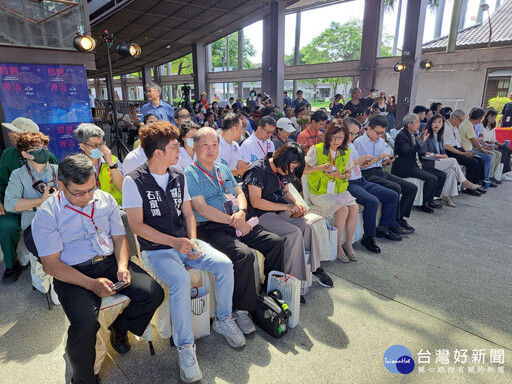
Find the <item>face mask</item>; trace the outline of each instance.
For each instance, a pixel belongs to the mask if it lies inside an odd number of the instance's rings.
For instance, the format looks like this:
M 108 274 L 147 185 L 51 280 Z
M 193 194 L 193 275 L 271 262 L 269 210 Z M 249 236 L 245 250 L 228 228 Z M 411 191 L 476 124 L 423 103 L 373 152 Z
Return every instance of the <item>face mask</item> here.
M 255 97 L 257 95 L 253 94 L 250 94 L 251 97 Z
M 201 111 L 202 113 L 206 113 L 206 109 L 204 108 L 202 108 Z
M 40 150 L 29 151 L 28 153 L 34 157 L 33 161 L 38 164 L 46 164 L 49 160 L 49 156 L 50 152 L 46 149 L 38 149 Z
M 373 97 L 376 97 L 377 95 L 376 91 L 375 93 L 374 91 L 372 94 Z
M 103 155 L 103 153 L 98 149 L 100 148 L 96 148 L 90 151 L 90 157 L 92 157 L 94 159 L 98 159 L 102 157 Z
M 192 147 L 194 146 L 194 142 L 193 138 L 186 138 L 186 143 L 188 147 Z

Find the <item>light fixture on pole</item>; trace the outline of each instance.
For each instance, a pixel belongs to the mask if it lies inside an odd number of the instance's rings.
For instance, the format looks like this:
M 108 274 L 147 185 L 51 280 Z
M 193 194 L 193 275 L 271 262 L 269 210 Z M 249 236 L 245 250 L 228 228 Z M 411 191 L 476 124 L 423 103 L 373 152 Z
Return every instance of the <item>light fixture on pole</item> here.
M 420 63 L 420 67 L 426 70 L 429 70 L 434 66 L 431 60 L 422 60 Z
M 396 72 L 402 72 L 406 69 L 406 65 L 401 63 L 398 63 L 394 65 L 393 70 Z
M 487 46 L 487 48 L 491 48 L 490 47 L 492 36 L 492 28 L 491 21 L 490 17 L 489 6 L 487 3 L 484 3 L 480 5 L 480 7 L 483 12 L 487 12 L 488 17 L 489 29 L 489 36 Z
M 137 58 L 141 56 L 142 52 L 141 48 L 138 44 L 132 43 L 133 44 L 125 43 L 121 43 L 123 44 L 116 46 L 116 51 L 120 56 L 125 57 L 130 57 Z

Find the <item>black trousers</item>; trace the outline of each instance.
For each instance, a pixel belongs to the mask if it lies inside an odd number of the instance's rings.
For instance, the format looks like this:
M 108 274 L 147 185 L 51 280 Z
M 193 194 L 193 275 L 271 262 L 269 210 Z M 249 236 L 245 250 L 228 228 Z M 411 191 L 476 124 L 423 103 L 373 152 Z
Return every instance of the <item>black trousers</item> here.
M 65 313 L 70 322 L 66 350 L 73 369 L 73 383 L 88 384 L 96 383 L 94 372 L 96 334 L 99 329 L 98 314 L 102 299 L 91 291 L 76 285 L 67 283 L 54 279 L 54 286 Z M 141 336 L 149 323 L 154 313 L 164 299 L 163 290 L 159 284 L 148 275 L 145 271 L 135 264 L 130 262 L 129 269 L 131 276 L 131 284 L 120 292 L 131 299 L 130 303 L 117 318 L 113 324 L 114 328 L 121 332 L 130 331 L 136 335 Z M 80 272 L 92 278 L 105 277 L 113 282 L 117 282 L 117 264 L 116 257 L 112 256 L 99 263 L 83 267 L 74 267 Z
M 393 190 L 399 194 L 399 201 L 396 212 L 396 219 L 400 221 L 404 217 L 410 217 L 412 207 L 417 191 L 417 186 L 399 177 L 392 175 L 380 168 L 370 168 L 372 169 L 363 170 L 362 173 L 363 177 L 368 181 L 372 182 Z
M 453 153 L 447 150 L 446 153 L 449 157 L 455 158 L 460 166 L 464 165 L 466 168 L 466 178 L 471 182 L 475 184 L 480 184 L 485 177 L 484 166 L 484 162 L 482 158 L 476 157 L 469 157 L 462 155 Z M 461 148 L 456 148 L 460 151 L 465 151 Z
M 446 180 L 446 175 L 443 171 L 433 168 L 422 169 L 418 167 L 414 167 L 409 171 L 410 173 L 405 177 L 412 177 L 420 179 L 424 181 L 423 192 L 423 203 L 428 202 L 433 202 L 434 197 L 440 197 L 441 195 L 445 180 Z
M 511 160 L 511 151 L 510 147 L 504 146 L 499 146 L 495 148 L 502 153 L 502 157 L 501 161 L 504 165 L 503 169 L 503 173 L 506 173 L 511 171 L 510 158 Z
M 251 248 L 260 251 L 265 257 L 264 267 L 265 283 L 266 283 L 269 272 L 273 270 L 283 271 L 283 253 L 284 249 L 283 240 L 275 234 L 264 230 L 262 226 L 258 225 L 253 228 L 251 232 L 245 236 L 241 237 L 236 236 L 235 229 L 226 224 L 211 222 L 198 225 L 197 230 L 197 234 L 198 238 L 209 243 L 215 248 L 228 256 L 233 261 L 234 277 L 233 308 L 239 310 L 255 311 L 256 307 L 256 297 L 254 267 L 254 255 Z

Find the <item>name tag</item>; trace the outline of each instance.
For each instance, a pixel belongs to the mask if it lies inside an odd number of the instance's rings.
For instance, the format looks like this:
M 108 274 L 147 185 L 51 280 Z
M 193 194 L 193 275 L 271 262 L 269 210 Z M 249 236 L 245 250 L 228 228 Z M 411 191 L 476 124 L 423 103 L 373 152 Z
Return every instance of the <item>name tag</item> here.
M 335 182 L 333 181 L 328 181 L 327 186 L 327 194 L 334 194 L 335 192 Z
M 114 245 L 112 240 L 106 233 L 102 232 L 98 232 L 96 235 L 96 240 L 102 251 L 104 256 L 111 255 L 114 251 Z

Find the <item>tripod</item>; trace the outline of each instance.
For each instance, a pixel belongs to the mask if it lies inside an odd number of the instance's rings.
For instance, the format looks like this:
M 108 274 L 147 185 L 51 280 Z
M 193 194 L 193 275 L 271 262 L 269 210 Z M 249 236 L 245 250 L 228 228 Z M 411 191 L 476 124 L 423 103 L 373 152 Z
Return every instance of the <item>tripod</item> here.
M 113 113 L 112 113 L 114 129 L 114 134 L 113 139 L 109 146 L 110 149 L 116 147 L 117 156 L 121 162 L 130 150 L 127 147 L 121 139 L 122 135 L 121 129 L 118 124 L 117 105 L 115 98 L 114 91 L 113 77 L 111 60 L 110 55 L 110 49 L 112 46 L 115 39 L 114 35 L 109 33 L 105 30 L 102 37 L 106 44 L 107 52 L 108 69 L 107 84 L 107 90 L 109 99 L 109 103 L 112 105 Z

